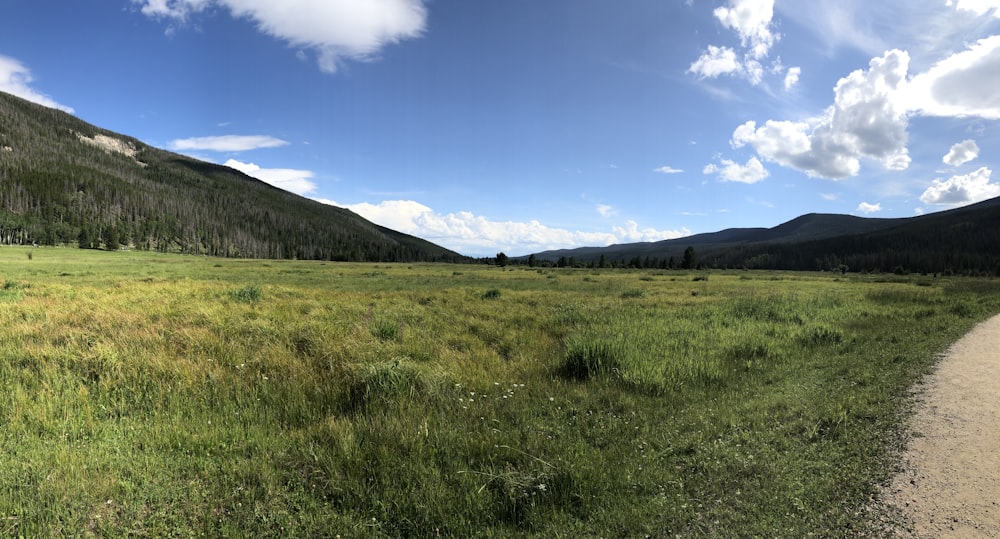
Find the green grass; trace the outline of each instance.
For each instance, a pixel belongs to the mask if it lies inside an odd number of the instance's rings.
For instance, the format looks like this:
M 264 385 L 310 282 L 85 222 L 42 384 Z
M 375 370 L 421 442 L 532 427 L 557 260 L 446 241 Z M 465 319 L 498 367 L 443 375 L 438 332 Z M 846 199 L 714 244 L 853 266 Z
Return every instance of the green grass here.
M 29 261 L 21 248 L 0 248 L 0 433 L 0 536 L 526 537 L 835 537 L 878 536 L 861 515 L 896 466 L 912 387 L 932 367 L 940 352 L 979 321 L 1000 311 L 1000 281 L 971 279 L 730 272 L 694 273 L 228 260 L 138 253 L 37 248 Z

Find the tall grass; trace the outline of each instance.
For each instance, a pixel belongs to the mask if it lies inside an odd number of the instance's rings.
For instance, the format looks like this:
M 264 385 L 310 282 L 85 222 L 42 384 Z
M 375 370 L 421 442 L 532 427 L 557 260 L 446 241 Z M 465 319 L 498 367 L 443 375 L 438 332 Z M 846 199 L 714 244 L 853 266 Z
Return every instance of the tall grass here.
M 860 513 L 894 467 L 911 386 L 932 366 L 939 352 L 978 321 L 1000 310 L 998 282 L 960 278 L 874 281 L 880 277 L 715 272 L 695 285 L 682 273 L 610 271 L 399 265 L 327 264 L 319 262 L 221 260 L 140 253 L 37 249 L 30 263 L 18 248 L 0 249 L 4 297 L 0 304 L 0 420 L 0 534 L 15 536 L 306 536 L 327 537 L 614 536 L 878 536 Z

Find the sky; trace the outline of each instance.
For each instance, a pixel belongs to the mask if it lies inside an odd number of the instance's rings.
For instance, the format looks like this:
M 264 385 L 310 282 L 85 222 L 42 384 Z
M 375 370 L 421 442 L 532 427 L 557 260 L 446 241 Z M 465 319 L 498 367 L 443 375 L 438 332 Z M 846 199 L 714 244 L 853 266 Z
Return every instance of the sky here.
M 236 169 L 294 193 L 351 210 L 372 221 L 472 256 L 522 255 L 545 250 L 671 239 L 734 227 L 772 227 L 806 213 L 835 213 L 874 217 L 908 217 L 966 205 L 1000 195 L 1000 153 L 1000 0 L 344 0 L 6 0 L 0 23 L 0 89 L 156 146 Z

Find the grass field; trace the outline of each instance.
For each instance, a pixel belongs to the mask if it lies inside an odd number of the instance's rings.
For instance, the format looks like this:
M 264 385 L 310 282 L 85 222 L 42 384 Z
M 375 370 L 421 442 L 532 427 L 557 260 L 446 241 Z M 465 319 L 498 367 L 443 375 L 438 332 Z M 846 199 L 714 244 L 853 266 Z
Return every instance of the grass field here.
M 865 507 L 894 469 L 911 390 L 946 347 L 979 321 L 1000 311 L 1000 281 L 959 278 L 725 272 L 621 271 L 230 260 L 124 252 L 1 248 L 0 270 L 0 536 L 499 537 L 847 537 L 870 535 Z

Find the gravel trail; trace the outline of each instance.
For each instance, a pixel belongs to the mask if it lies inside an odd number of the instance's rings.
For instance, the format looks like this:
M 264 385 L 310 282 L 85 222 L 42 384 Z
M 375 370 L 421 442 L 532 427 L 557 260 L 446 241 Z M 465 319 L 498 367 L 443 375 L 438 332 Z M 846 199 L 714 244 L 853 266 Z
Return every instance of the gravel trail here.
M 926 379 L 910 429 L 913 436 L 903 457 L 903 469 L 884 493 L 888 502 L 902 512 L 905 523 L 897 536 L 921 538 L 1000 538 L 1000 315 L 982 323 L 952 346 L 933 374 Z

